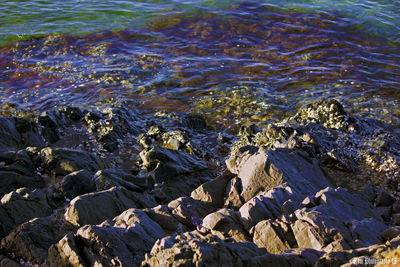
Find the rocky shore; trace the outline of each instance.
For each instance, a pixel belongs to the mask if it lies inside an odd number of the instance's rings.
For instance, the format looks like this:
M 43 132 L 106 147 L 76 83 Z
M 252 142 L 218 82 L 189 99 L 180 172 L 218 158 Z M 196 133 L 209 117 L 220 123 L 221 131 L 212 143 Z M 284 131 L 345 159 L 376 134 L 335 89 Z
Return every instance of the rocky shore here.
M 293 116 L 263 128 L 253 125 L 243 126 L 237 137 L 210 127 L 201 115 L 182 115 L 170 113 L 143 114 L 133 103 L 118 103 L 99 106 L 86 110 L 74 106 L 45 112 L 31 119 L 0 115 L 0 266 L 278 266 L 354 266 L 386 261 L 394 263 L 398 254 L 395 249 L 400 246 L 400 140 L 397 130 L 379 121 L 348 114 L 337 100 L 322 100 L 303 107 Z

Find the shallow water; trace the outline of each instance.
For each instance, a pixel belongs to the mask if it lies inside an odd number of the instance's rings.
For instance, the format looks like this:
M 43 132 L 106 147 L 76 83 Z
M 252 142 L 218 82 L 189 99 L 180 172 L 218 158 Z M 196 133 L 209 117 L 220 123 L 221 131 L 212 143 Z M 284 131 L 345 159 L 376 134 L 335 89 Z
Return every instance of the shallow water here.
M 400 5 L 397 1 L 334 1 L 288 1 L 283 4 L 273 0 L 256 2 L 242 1 L 91 1 L 39 1 L 5 2 L 0 5 L 0 98 L 3 103 L 3 109 L 36 112 L 67 104 L 83 106 L 109 100 L 132 99 L 142 103 L 144 108 L 203 113 L 211 120 L 229 127 L 252 122 L 265 122 L 279 118 L 282 114 L 293 112 L 302 104 L 323 97 L 335 97 L 357 114 L 377 117 L 399 125 L 400 111 L 397 106 L 400 99 Z

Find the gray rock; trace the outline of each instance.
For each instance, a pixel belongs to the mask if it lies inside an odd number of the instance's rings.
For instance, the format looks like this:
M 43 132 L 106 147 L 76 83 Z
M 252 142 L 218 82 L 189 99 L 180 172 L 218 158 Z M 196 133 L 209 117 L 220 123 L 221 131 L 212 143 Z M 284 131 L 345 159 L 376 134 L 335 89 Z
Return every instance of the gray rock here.
M 40 189 L 36 189 L 32 191 L 26 188 L 22 188 L 15 191 L 10 192 L 2 197 L 0 207 L 0 238 L 2 238 L 6 235 L 13 229 L 20 224 L 37 217 L 42 217 L 50 215 L 53 212 L 47 201 L 46 194 L 42 191 Z
M 16 118 L 15 121 L 15 126 L 17 130 L 20 134 L 21 138 L 22 147 L 29 147 L 27 146 L 41 148 L 45 146 L 45 142 L 44 138 L 40 135 L 40 131 L 38 125 L 32 121 L 22 118 Z
M 88 266 L 100 265 L 101 266 L 138 266 L 144 258 L 145 253 L 150 251 L 153 245 L 156 240 L 165 236 L 164 232 L 160 226 L 149 218 L 143 211 L 135 209 L 129 209 L 113 219 L 105 222 L 97 226 L 91 225 L 87 225 L 79 229 L 74 236 L 69 235 L 64 238 L 49 250 L 50 258 L 50 264 L 53 266 Z
M 75 150 L 63 148 L 52 148 L 48 147 L 41 150 L 41 154 L 45 165 L 49 170 L 53 172 L 57 175 L 66 175 L 72 172 L 77 171 L 82 169 L 86 169 L 89 171 L 95 171 L 106 168 L 108 167 L 108 163 L 104 160 L 96 156 L 95 154 L 84 151 Z
M 2 247 L 10 253 L 12 253 L 17 257 L 31 263 L 40 264 L 45 263 L 48 257 L 48 250 L 50 246 L 56 243 L 65 235 L 69 232 L 73 232 L 77 230 L 72 225 L 57 217 L 57 216 L 52 215 L 47 217 L 36 218 L 19 226 L 3 239 L 1 243 Z
M 18 263 L 17 262 L 5 257 L 6 258 L 1 259 L 0 264 L 1 267 L 22 267 L 24 266 Z
M 67 198 L 72 199 L 80 195 L 96 191 L 96 186 L 93 180 L 93 173 L 88 171 L 84 169 L 84 170 L 75 171 L 71 173 L 64 177 L 60 183 L 59 187 L 61 191 Z
M 229 173 L 226 173 L 210 181 L 203 184 L 191 193 L 191 197 L 196 200 L 211 204 L 215 207 L 222 207 L 224 203 L 224 199 L 227 183 L 235 176 Z
M 240 192 L 242 192 L 242 188 L 241 181 L 238 177 L 235 177 L 231 179 L 227 185 L 226 190 L 226 196 L 224 204 L 225 209 L 226 208 L 230 208 L 234 210 L 237 210 L 245 203 L 243 199 L 240 195 Z
M 189 228 L 188 228 L 179 222 L 170 212 L 170 211 L 166 205 L 159 205 L 159 206 L 149 209 L 144 209 L 144 210 L 149 217 L 154 221 L 160 225 L 167 234 L 170 234 L 178 232 L 184 232 L 189 231 Z
M 240 221 L 233 210 L 221 209 L 216 212 L 210 213 L 203 219 L 202 224 L 203 228 L 211 230 L 211 233 L 218 235 L 221 239 L 231 238 L 238 242 L 242 242 L 251 241 L 250 235 L 244 230 L 242 225 L 241 225 Z
M 241 179 L 242 189 L 241 195 L 246 202 L 257 194 L 283 184 L 286 183 L 296 191 L 310 194 L 330 185 L 323 172 L 315 161 L 297 150 L 284 149 L 268 150 L 261 147 L 259 148 L 247 146 L 240 149 L 236 152 L 226 161 L 227 167 L 231 172 L 235 174 Z
M 45 111 L 38 116 L 37 119 L 38 123 L 42 126 L 43 126 L 42 132 L 42 136 L 50 143 L 54 143 L 60 139 L 61 138 L 61 134 L 60 129 L 65 123 L 65 121 L 61 113 L 57 110 L 53 110 L 51 111 Z
M 376 206 L 388 206 L 392 205 L 395 201 L 395 198 L 388 193 L 382 190 L 379 191 L 375 201 Z
M 24 175 L 30 176 L 35 175 L 36 169 L 27 151 L 25 150 L 19 150 L 7 148 L 7 149 L 0 149 L 0 161 L 5 162 L 1 167 L 0 165 L 0 170 L 15 172 Z
M 182 197 L 172 201 L 168 204 L 168 208 L 173 216 L 180 222 L 186 226 L 190 229 L 194 229 L 199 226 L 201 226 L 202 220 L 206 215 L 212 212 L 215 208 L 209 204 L 193 199 L 189 197 Z
M 252 229 L 253 241 L 258 247 L 262 247 L 267 249 L 271 253 L 276 254 L 280 254 L 291 248 L 296 248 L 297 244 L 296 240 L 290 227 L 290 224 L 279 221 L 266 220 L 260 222 Z
M 103 221 L 114 217 L 126 210 L 130 208 L 150 208 L 157 205 L 152 198 L 144 194 L 140 194 L 126 190 L 127 189 L 114 187 L 113 188 L 95 193 L 91 193 L 79 196 L 72 200 L 65 213 L 65 219 L 73 225 L 79 227 L 88 224 L 97 224 Z

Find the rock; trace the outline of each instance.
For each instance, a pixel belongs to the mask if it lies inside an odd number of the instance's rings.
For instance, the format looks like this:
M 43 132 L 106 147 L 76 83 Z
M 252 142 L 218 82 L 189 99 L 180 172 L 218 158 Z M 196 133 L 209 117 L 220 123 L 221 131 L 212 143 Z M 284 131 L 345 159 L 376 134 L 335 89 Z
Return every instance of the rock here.
M 46 168 L 53 172 L 57 175 L 66 175 L 72 172 L 77 171 L 82 169 L 86 169 L 89 171 L 95 171 L 106 168 L 108 167 L 108 163 L 104 160 L 96 156 L 95 154 L 84 151 L 75 150 L 63 148 L 52 148 L 48 147 L 41 150 L 41 154 Z
M 15 126 L 17 130 L 20 134 L 21 138 L 22 147 L 29 147 L 27 146 L 41 148 L 45 146 L 45 142 L 44 138 L 40 135 L 40 131 L 38 125 L 32 121 L 22 118 L 16 118 L 15 121 Z
M 40 189 L 36 189 L 32 191 L 26 188 L 21 188 L 7 194 L 2 197 L 0 207 L 0 238 L 2 238 L 6 235 L 13 229 L 20 224 L 37 217 L 42 217 L 47 216 L 53 212 L 47 201 L 46 194 L 42 191 Z
M 8 118 L 4 116 L 0 115 L 0 147 L 7 147 L 20 148 L 21 146 L 21 138 L 20 134 L 15 126 L 15 119 L 13 118 Z
M 74 121 L 79 121 L 84 116 L 84 112 L 79 108 L 78 107 L 74 107 L 68 106 L 67 108 L 66 106 L 65 112 L 68 118 Z
M 84 169 L 83 170 L 75 171 L 67 175 L 63 179 L 60 183 L 59 188 L 66 198 L 72 199 L 80 195 L 96 191 L 96 185 L 93 179 L 93 173 L 92 173 Z
M 183 121 L 184 121 L 185 126 L 189 128 L 189 129 L 198 130 L 202 130 L 206 128 L 207 126 L 207 124 L 203 116 L 199 114 L 190 114 L 185 117 Z
M 182 197 L 172 201 L 168 204 L 168 208 L 173 216 L 180 222 L 186 226 L 190 229 L 194 229 L 199 226 L 201 226 L 202 220 L 207 214 L 211 213 L 215 209 L 210 205 L 200 201 L 195 200 L 189 197 Z
M 226 208 L 230 208 L 234 210 L 237 210 L 245 203 L 243 199 L 240 195 L 240 192 L 242 192 L 242 188 L 241 181 L 238 177 L 235 177 L 231 179 L 227 185 L 226 190 L 226 196 L 224 206 Z
M 395 201 L 395 198 L 386 192 L 382 190 L 381 189 L 379 193 L 378 191 L 378 194 L 375 200 L 375 205 L 379 207 L 382 206 L 388 206 L 392 205 Z
M 286 183 L 292 187 L 295 191 L 306 193 L 313 193 L 330 185 L 325 176 L 316 162 L 297 150 L 284 149 L 268 150 L 260 148 L 246 146 L 240 149 L 236 152 L 226 161 L 227 167 L 231 172 L 235 174 L 241 179 L 242 189 L 241 195 L 246 202 L 257 194 L 283 184 Z
M 166 237 L 157 241 L 152 248 L 150 253 L 142 263 L 142 266 L 159 266 L 163 265 L 170 266 L 243 266 L 253 258 L 266 254 L 265 249 L 258 248 L 255 244 L 248 242 L 244 242 L 238 243 L 234 242 L 224 241 L 212 234 L 203 234 L 197 231 L 193 231 L 178 235 Z
M 153 244 L 156 240 L 165 236 L 164 232 L 160 226 L 149 218 L 143 211 L 135 209 L 129 209 L 113 219 L 105 222 L 97 226 L 91 225 L 87 225 L 79 229 L 73 237 L 70 235 L 64 238 L 58 243 L 50 249 L 50 264 L 60 266 L 92 266 L 96 265 L 107 266 L 138 266 L 144 258 L 145 253 L 150 251 Z
M 99 192 L 82 195 L 77 197 L 72 200 L 65 213 L 65 219 L 73 225 L 79 227 L 88 224 L 97 224 L 103 221 L 114 217 L 126 210 L 130 208 L 150 208 L 158 205 L 148 196 L 129 191 L 123 188 L 117 187 L 113 187 L 113 188 Z
M 154 175 L 154 178 L 158 184 L 159 183 L 167 181 L 179 175 L 184 174 L 192 173 L 198 171 L 206 170 L 207 166 L 204 162 L 195 156 L 177 150 L 173 150 L 157 146 L 152 148 L 148 148 L 144 150 L 140 153 L 140 157 L 142 158 L 144 166 L 146 167 L 148 171 L 152 171 Z
M 24 266 L 10 259 L 5 257 L 6 258 L 3 258 L 0 262 L 0 266 L 3 267 L 22 267 Z
M 41 264 L 46 262 L 48 257 L 48 250 L 50 246 L 56 243 L 67 233 L 77 231 L 73 226 L 61 219 L 53 215 L 46 217 L 36 218 L 19 226 L 3 239 L 1 245 L 5 249 L 10 253 L 13 253 L 16 257 L 24 259 L 26 261 L 37 264 Z
M 169 234 L 189 231 L 189 228 L 188 228 L 180 223 L 170 212 L 170 211 L 166 205 L 159 205 L 159 206 L 149 209 L 144 209 L 144 210 L 149 217 L 154 221 L 160 225 L 167 234 Z
M 224 203 L 224 199 L 227 183 L 235 176 L 229 173 L 226 173 L 210 181 L 203 184 L 191 193 L 191 197 L 196 200 L 211 204 L 215 207 L 222 207 Z
M 249 234 L 244 230 L 234 211 L 226 209 L 221 209 L 216 212 L 210 213 L 203 219 L 202 224 L 203 228 L 211 230 L 211 233 L 217 235 L 222 239 L 231 238 L 238 242 L 242 242 L 251 241 Z
M 284 253 L 288 249 L 297 247 L 297 243 L 289 224 L 279 221 L 266 220 L 260 222 L 252 229 L 253 241 L 258 247 L 262 247 L 267 249 L 269 253 L 278 254 Z
M 97 191 L 100 191 L 112 188 L 113 187 L 123 187 L 130 191 L 142 192 L 145 187 L 146 181 L 142 178 L 137 178 L 131 175 L 127 174 L 122 171 L 114 169 L 104 169 L 106 170 L 101 170 L 96 173 L 93 178 Z M 140 183 L 139 185 L 136 183 Z
M 293 191 L 288 185 L 283 185 L 262 193 L 256 196 L 247 202 L 239 209 L 239 213 L 242 223 L 247 230 L 254 226 L 259 222 L 268 219 L 275 219 L 282 215 L 283 209 L 283 203 L 290 199 L 296 202 L 300 202 L 302 195 L 293 193 Z
M 60 129 L 65 123 L 64 119 L 58 110 L 54 110 L 50 111 L 45 111 L 40 114 L 37 118 L 38 123 L 45 128 L 42 129 L 42 136 L 50 143 L 54 143 L 60 139 L 61 137 Z
M 0 169 L 0 196 L 1 198 L 4 194 L 22 187 L 26 187 L 30 189 L 39 188 L 45 187 L 45 183 L 43 179 L 39 176 L 28 176 L 19 174 L 15 172 L 9 171 L 1 171 Z

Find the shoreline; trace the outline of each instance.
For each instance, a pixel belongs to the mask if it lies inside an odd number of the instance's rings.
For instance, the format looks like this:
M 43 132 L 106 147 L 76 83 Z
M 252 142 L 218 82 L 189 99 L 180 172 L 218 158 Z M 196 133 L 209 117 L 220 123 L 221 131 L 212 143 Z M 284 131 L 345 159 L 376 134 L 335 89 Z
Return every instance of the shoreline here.
M 312 265 L 342 264 L 363 260 L 367 257 L 382 261 L 387 251 L 400 245 L 400 186 L 400 137 L 390 126 L 371 118 L 363 118 L 347 113 L 338 101 L 324 99 L 302 107 L 295 115 L 270 124 L 264 128 L 254 125 L 243 126 L 237 136 L 212 129 L 200 114 L 180 115 L 169 112 L 144 114 L 128 103 L 118 103 L 89 110 L 71 107 L 43 112 L 32 120 L 21 118 L 0 116 L 1 177 L 0 194 L 1 199 L 0 214 L 1 261 L 19 261 L 40 266 L 89 266 L 96 263 L 105 266 L 156 266 L 163 263 L 172 266 L 182 264 L 205 264 L 262 265 L 266 263 Z

